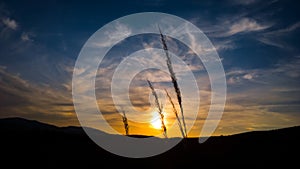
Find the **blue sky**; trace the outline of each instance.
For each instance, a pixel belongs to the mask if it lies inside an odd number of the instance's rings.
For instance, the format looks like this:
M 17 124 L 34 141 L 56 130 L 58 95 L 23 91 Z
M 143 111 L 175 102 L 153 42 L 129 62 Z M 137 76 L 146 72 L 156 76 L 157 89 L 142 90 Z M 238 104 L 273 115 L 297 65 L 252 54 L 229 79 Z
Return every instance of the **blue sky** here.
M 71 81 L 74 64 L 83 45 L 92 34 L 100 28 L 111 21 L 123 16 L 139 12 L 161 12 L 176 15 L 190 21 L 202 30 L 215 46 L 222 60 L 226 75 L 228 91 L 226 108 L 216 134 L 229 134 L 253 130 L 261 130 L 300 125 L 300 91 L 299 87 L 300 83 L 300 22 L 299 2 L 295 1 L 289 1 L 276 0 L 272 1 L 252 0 L 239 1 L 235 0 L 215 1 L 169 1 L 165 0 L 143 1 L 127 1 L 80 1 L 72 2 L 50 1 L 46 2 L 36 1 L 0 1 L 0 117 L 24 117 L 62 126 L 79 125 L 72 105 L 71 86 Z M 115 54 L 127 52 L 121 47 L 116 47 Z M 203 97 L 210 97 L 205 94 L 207 87 L 200 90 L 204 92 Z M 202 126 L 196 125 L 193 130 L 198 130 Z M 141 130 L 138 126 L 134 126 L 137 132 Z

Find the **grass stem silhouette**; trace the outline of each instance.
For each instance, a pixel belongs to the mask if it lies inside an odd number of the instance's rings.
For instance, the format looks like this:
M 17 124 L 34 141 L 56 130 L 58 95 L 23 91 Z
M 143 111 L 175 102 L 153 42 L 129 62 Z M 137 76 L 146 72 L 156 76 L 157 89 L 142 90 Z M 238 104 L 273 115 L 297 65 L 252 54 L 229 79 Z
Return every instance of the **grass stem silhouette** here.
M 125 111 L 123 111 L 123 116 L 122 117 L 125 131 L 126 136 L 127 135 L 129 135 L 129 127 L 128 122 Z
M 158 113 L 159 113 L 161 121 L 161 126 L 163 133 L 163 134 L 167 139 L 167 129 L 164 122 L 164 117 L 162 109 L 163 110 L 162 104 L 159 103 L 158 97 L 156 92 L 152 84 L 148 79 L 147 81 L 149 86 L 155 99 L 155 104 L 158 109 Z
M 182 102 L 181 92 L 176 78 L 175 72 L 174 72 L 171 60 L 168 49 L 166 42 L 165 37 L 162 33 L 159 26 L 158 27 L 160 34 L 161 40 L 163 47 L 163 48 L 165 52 L 167 65 L 171 78 L 173 86 L 177 96 L 178 103 L 180 107 L 181 116 L 182 118 L 183 128 L 185 133 L 185 137 L 187 137 L 187 133 L 185 120 L 184 115 L 183 109 Z
M 174 103 L 172 100 L 172 99 L 167 90 L 165 88 L 165 91 L 170 103 L 171 103 L 173 110 L 174 113 L 176 117 L 178 123 L 179 129 L 180 127 L 180 131 L 181 133 L 183 138 L 185 138 L 185 136 L 182 124 L 179 116 Z

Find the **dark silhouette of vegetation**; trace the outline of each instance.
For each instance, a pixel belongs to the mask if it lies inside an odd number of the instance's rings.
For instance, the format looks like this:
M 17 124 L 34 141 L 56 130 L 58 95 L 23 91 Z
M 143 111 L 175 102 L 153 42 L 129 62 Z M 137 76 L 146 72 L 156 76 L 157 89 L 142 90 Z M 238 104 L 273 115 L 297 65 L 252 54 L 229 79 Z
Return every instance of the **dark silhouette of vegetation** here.
M 177 96 L 177 100 L 180 107 L 181 116 L 183 125 L 184 132 L 185 137 L 187 137 L 187 133 L 185 119 L 183 110 L 182 101 L 181 93 L 177 80 L 175 73 L 173 69 L 173 68 L 167 45 L 165 38 L 165 37 L 162 33 L 159 26 L 158 27 L 160 34 L 161 40 L 165 53 L 167 66 L 170 74 L 171 80 L 172 78 L 172 83 Z
M 125 133 L 128 137 L 129 133 L 129 127 L 128 122 L 125 111 L 123 111 L 123 116 L 122 117 L 125 131 Z
M 178 123 L 179 129 L 180 127 L 180 131 L 181 133 L 183 138 L 185 138 L 185 136 L 182 126 L 179 116 L 174 103 L 173 102 L 171 97 L 166 89 L 165 90 L 165 91 L 170 103 L 171 103 L 173 110 L 174 113 L 176 117 Z
M 159 103 L 158 97 L 156 92 L 152 84 L 148 79 L 147 81 L 149 86 L 155 99 L 155 104 L 158 110 L 159 116 L 160 114 L 161 126 L 162 130 L 165 137 L 167 137 L 167 129 L 165 125 L 164 120 L 163 109 L 162 104 Z

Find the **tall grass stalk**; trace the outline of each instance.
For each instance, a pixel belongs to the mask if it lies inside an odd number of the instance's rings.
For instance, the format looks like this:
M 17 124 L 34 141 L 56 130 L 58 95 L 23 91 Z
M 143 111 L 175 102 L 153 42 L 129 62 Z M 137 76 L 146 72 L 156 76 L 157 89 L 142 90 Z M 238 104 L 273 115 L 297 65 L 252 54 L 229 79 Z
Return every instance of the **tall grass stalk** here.
M 165 90 L 165 91 L 170 103 L 171 103 L 173 110 L 174 113 L 176 117 L 178 123 L 179 129 L 180 127 L 180 131 L 181 133 L 183 138 L 185 138 L 185 135 L 182 124 L 177 111 L 174 103 L 173 102 L 171 97 L 166 89 Z
M 172 63 L 170 58 L 168 48 L 165 40 L 165 36 L 162 33 L 158 25 L 159 33 L 160 31 L 161 43 L 162 41 L 163 48 L 165 52 L 167 65 L 172 81 L 173 86 L 177 96 L 178 103 L 180 107 L 180 109 L 182 120 L 185 136 L 186 138 L 187 136 L 186 124 L 185 121 L 183 109 L 182 102 L 181 92 L 180 89 L 178 85 L 177 79 L 175 75 L 175 73 L 173 69 Z
M 129 127 L 128 122 L 125 111 L 123 111 L 123 116 L 122 117 L 125 131 L 126 135 L 129 135 Z
M 163 134 L 167 139 L 167 129 L 164 122 L 164 117 L 162 109 L 163 108 L 161 104 L 159 102 L 157 94 L 152 84 L 148 79 L 147 81 L 149 86 L 152 92 L 153 97 L 154 95 L 156 107 L 158 108 L 158 112 L 160 116 L 161 122 L 161 126 L 163 133 Z

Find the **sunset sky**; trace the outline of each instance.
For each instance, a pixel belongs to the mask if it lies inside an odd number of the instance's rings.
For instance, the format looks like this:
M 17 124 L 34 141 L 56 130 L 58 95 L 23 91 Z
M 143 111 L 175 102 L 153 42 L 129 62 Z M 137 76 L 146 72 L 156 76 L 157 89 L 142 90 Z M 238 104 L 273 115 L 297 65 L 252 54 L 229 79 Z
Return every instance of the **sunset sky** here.
M 199 27 L 211 41 L 218 53 L 223 64 L 227 82 L 227 99 L 224 113 L 214 135 L 226 135 L 256 130 L 267 130 L 300 125 L 300 19 L 299 2 L 287 0 L 276 0 L 272 1 L 252 0 L 197 1 L 137 0 L 127 2 L 114 0 L 101 2 L 85 1 L 68 2 L 52 1 L 10 1 L 0 1 L 0 117 L 22 117 L 60 126 L 79 125 L 72 101 L 72 74 L 75 63 L 81 49 L 90 36 L 104 25 L 123 16 L 140 12 L 162 12 L 178 16 L 187 20 Z M 118 44 L 106 55 L 104 64 L 100 65 L 96 82 L 96 94 L 99 108 L 110 125 L 120 133 L 124 134 L 122 119 L 111 99 L 110 86 L 111 78 L 118 63 L 125 57 L 139 48 L 161 47 L 159 36 L 153 35 L 130 37 Z M 161 132 L 155 125 L 154 121 L 158 115 L 153 112 L 147 112 L 152 103 L 149 102 L 153 97 L 145 79 L 151 80 L 155 88 L 172 90 L 171 80 L 166 72 L 150 70 L 139 73 L 133 80 L 130 87 L 130 98 L 133 105 L 136 110 L 143 112 L 137 116 L 127 112 L 131 134 L 138 134 L 155 135 Z M 190 53 L 186 48 L 178 46 L 176 41 L 169 40 L 169 46 L 173 51 L 177 51 L 193 72 L 198 83 L 201 103 L 195 124 L 188 112 L 186 116 L 187 125 L 193 127 L 188 136 L 193 137 L 198 136 L 210 105 L 210 97 L 211 91 L 208 77 L 201 61 L 195 59 L 194 53 Z M 168 127 L 176 122 L 169 103 L 165 103 L 166 121 Z M 170 131 L 169 136 L 180 136 L 180 132 L 176 125 L 174 130 Z M 130 30 L 125 27 L 119 26 L 120 35 L 130 33 Z M 193 103 L 184 103 L 187 112 L 193 111 Z M 99 129 L 105 131 L 99 123 Z M 172 93 L 173 99 L 176 94 Z

